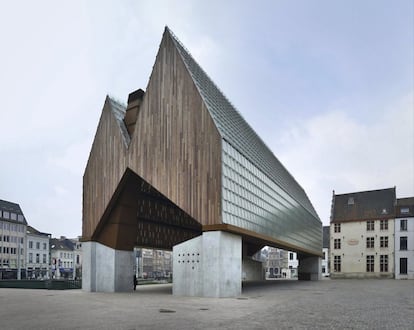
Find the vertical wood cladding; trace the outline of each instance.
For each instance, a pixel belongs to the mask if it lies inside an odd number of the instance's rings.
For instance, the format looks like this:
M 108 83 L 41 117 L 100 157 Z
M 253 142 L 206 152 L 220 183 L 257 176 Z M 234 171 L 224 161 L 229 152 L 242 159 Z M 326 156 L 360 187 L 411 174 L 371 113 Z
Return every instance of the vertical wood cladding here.
M 126 168 L 126 160 L 125 155 L 127 150 L 122 138 L 118 123 L 110 110 L 110 102 L 107 96 L 97 130 L 83 178 L 83 214 L 82 231 L 84 239 L 90 239 L 100 221 L 105 210 L 115 191 Z
M 202 225 L 221 224 L 221 138 L 200 95 L 168 33 L 165 32 L 143 101 L 140 107 L 134 131 L 129 146 L 125 145 L 119 126 L 106 100 L 84 176 L 83 189 L 83 238 L 87 240 L 92 238 L 98 226 L 102 227 L 103 216 L 125 171 L 129 168 Z
M 210 224 L 221 223 L 221 139 L 208 111 L 203 102 L 170 37 L 163 39 L 143 102 L 140 108 L 129 152 L 129 167 L 138 174 L 165 196 L 187 213 L 202 224 Z

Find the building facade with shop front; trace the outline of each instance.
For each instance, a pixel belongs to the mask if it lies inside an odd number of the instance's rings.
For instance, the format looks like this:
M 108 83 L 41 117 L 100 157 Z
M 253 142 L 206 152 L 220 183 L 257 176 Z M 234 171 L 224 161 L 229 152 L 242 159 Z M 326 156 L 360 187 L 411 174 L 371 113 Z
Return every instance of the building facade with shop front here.
M 48 279 L 49 277 L 50 254 L 49 249 L 51 234 L 47 233 L 40 232 L 31 226 L 27 226 L 27 236 L 26 273 L 28 279 Z
M 26 277 L 25 266 L 26 259 L 25 256 L 26 246 L 25 248 L 27 222 L 19 204 L 3 200 L 0 200 L 0 279 L 20 279 Z
M 51 261 L 51 265 L 50 270 L 51 278 L 56 279 L 73 279 L 74 273 L 75 257 L 73 243 L 72 241 L 64 237 L 62 237 L 59 239 L 52 238 L 50 241 Z

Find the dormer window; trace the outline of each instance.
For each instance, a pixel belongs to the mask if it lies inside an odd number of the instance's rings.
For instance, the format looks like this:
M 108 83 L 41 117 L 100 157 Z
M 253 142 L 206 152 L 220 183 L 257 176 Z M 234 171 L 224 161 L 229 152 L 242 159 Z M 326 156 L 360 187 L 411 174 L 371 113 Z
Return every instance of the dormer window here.
M 400 212 L 403 214 L 408 214 L 409 212 L 409 208 L 407 207 L 401 207 Z
M 348 205 L 354 205 L 354 197 L 349 197 L 348 200 Z

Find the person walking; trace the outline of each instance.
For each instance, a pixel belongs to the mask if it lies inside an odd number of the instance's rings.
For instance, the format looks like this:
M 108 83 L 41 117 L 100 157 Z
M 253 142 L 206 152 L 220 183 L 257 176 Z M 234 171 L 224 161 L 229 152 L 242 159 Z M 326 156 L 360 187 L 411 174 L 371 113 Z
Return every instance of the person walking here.
M 134 273 L 133 280 L 133 290 L 136 291 L 136 287 L 138 282 L 137 279 L 137 277 Z

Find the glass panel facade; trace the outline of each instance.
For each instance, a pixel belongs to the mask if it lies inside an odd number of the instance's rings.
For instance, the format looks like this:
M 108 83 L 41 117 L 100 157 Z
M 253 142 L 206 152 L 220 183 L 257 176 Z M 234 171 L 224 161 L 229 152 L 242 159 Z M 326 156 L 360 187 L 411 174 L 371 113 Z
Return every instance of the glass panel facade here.
M 223 139 L 222 169 L 223 223 L 229 224 L 265 235 L 299 247 L 318 251 L 322 250 L 321 244 L 322 240 L 321 223 L 298 202 L 287 193 L 227 142 Z

